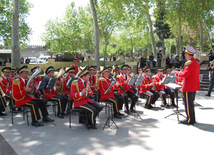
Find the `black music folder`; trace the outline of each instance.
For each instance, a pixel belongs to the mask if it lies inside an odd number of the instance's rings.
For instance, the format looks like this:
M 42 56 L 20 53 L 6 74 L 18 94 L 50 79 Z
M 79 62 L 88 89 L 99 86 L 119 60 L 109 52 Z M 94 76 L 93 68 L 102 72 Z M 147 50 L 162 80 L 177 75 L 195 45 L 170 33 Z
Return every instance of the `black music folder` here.
M 104 94 L 105 94 L 109 93 L 111 89 L 116 82 L 114 81 L 112 81 L 109 87 Z
M 140 86 L 141 85 L 144 78 L 145 77 L 141 75 L 139 76 L 138 77 L 136 81 L 135 85 Z
M 133 75 L 129 81 L 128 85 L 131 86 L 131 85 L 135 85 L 136 81 L 138 77 L 137 75 Z
M 57 78 L 46 78 L 44 77 L 41 82 L 40 84 L 39 82 L 39 86 L 38 89 L 52 89 L 54 86 L 57 80 Z

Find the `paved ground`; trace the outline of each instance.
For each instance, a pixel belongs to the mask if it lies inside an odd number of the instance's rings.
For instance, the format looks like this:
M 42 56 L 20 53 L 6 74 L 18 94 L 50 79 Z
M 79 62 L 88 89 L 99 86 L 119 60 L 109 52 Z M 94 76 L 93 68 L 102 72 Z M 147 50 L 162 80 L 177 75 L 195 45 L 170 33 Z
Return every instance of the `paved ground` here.
M 15 124 L 11 126 L 11 118 L 9 114 L 5 117 L 0 117 L 0 133 L 8 143 L 3 151 L 2 148 L 3 144 L 1 142 L 0 151 L 0 155 L 10 154 L 12 147 L 18 155 L 66 155 L 86 155 L 131 154 L 144 154 L 148 155 L 153 154 L 175 154 L 200 153 L 213 154 L 214 138 L 214 104 L 213 102 L 214 96 L 210 97 L 206 97 L 204 96 L 206 92 L 198 92 L 196 99 L 197 104 L 195 108 L 197 124 L 188 126 L 178 123 L 176 115 L 171 116 L 166 119 L 164 117 L 173 112 L 173 109 L 160 109 L 161 100 L 157 101 L 155 110 L 148 110 L 143 108 L 145 101 L 144 99 L 140 99 L 137 110 L 143 120 L 137 117 L 129 116 L 121 120 L 115 120 L 120 129 L 113 128 L 102 131 L 102 128 L 106 119 L 106 115 L 104 111 L 101 112 L 100 116 L 97 120 L 98 126 L 98 130 L 87 130 L 83 125 L 78 123 L 78 118 L 76 115 L 72 115 L 72 128 L 68 128 L 68 118 L 63 119 L 55 118 L 56 127 L 54 124 L 46 124 L 42 127 L 36 128 L 31 126 L 27 126 L 26 122 L 22 120 L 22 117 L 19 113 L 15 118 Z M 185 115 L 184 111 L 184 107 L 180 98 L 179 100 L 179 111 Z M 54 115 L 51 107 L 49 107 L 50 117 L 54 119 Z

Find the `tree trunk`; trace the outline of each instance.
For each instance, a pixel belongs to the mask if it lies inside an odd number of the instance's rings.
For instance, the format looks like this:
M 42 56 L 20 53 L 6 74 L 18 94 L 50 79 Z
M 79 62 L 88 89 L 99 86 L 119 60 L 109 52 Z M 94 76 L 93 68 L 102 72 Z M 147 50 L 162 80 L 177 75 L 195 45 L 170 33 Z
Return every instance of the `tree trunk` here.
M 107 46 L 107 40 L 105 40 L 105 45 L 104 58 L 104 67 L 105 65 L 106 58 Z
M 14 4 L 12 18 L 12 53 L 11 58 L 12 66 L 14 66 L 18 68 L 20 68 L 20 55 L 19 38 L 19 0 L 14 0 Z
M 179 53 L 180 53 L 180 44 L 181 44 L 181 11 L 179 12 L 178 38 L 177 38 L 176 53 L 179 56 Z M 181 9 L 180 9 L 181 10 Z
M 95 41 L 94 51 L 95 57 L 95 63 L 97 67 L 98 70 L 100 70 L 100 63 L 99 48 L 99 29 L 97 15 L 96 10 L 94 5 L 94 1 L 92 0 L 90 0 L 90 4 L 93 16 L 94 25 Z
M 199 22 L 200 36 L 200 51 L 203 52 L 204 52 L 204 45 L 203 32 L 203 23 L 201 22 Z
M 163 55 L 166 55 L 165 51 L 164 38 L 162 38 L 162 45 L 163 51 Z
M 210 34 L 208 30 L 207 29 L 208 40 L 210 43 L 210 48 L 212 48 L 212 39 L 210 38 Z
M 151 18 L 149 14 L 147 14 L 147 16 L 149 23 L 149 32 L 151 39 L 152 47 L 152 51 L 155 56 L 157 54 L 156 49 L 156 44 L 153 31 L 152 27 L 153 29 L 152 24 Z

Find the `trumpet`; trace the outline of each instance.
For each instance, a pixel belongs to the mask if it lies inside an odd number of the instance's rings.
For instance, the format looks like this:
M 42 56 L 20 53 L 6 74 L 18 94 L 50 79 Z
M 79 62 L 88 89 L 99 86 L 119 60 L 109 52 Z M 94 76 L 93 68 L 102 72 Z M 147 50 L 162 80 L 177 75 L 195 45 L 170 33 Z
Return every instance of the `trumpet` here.
M 0 85 L 1 96 L 4 97 L 5 95 L 4 91 L 2 89 Z

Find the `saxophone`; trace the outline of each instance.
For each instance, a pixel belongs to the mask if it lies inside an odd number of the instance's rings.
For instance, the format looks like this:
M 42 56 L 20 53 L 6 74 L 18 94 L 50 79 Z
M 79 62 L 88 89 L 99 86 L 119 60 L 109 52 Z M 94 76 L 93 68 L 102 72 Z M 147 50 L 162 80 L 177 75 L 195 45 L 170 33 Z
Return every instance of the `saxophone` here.
M 98 72 L 96 72 L 96 81 L 95 85 L 96 85 L 95 91 L 97 91 L 99 89 L 98 78 Z

